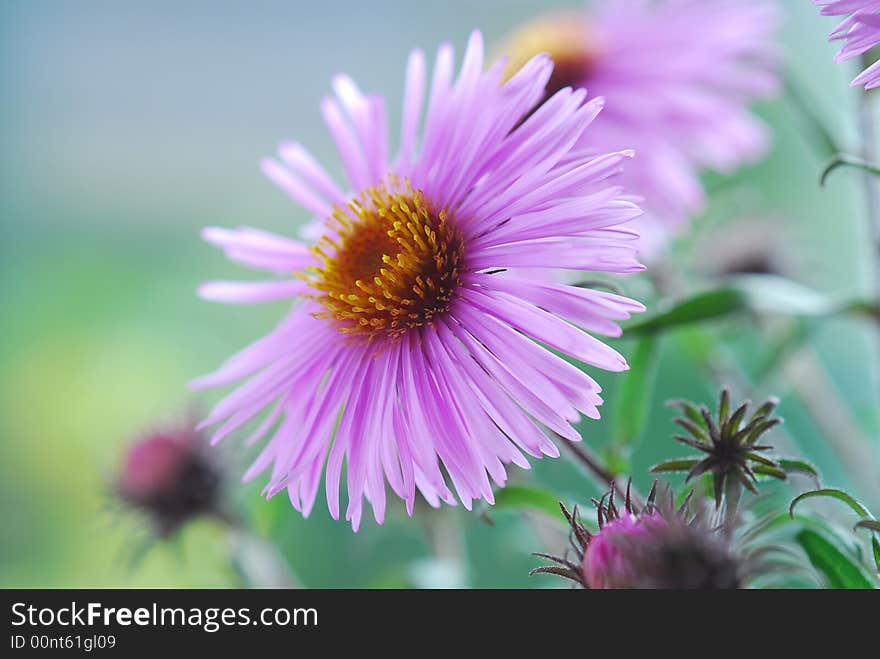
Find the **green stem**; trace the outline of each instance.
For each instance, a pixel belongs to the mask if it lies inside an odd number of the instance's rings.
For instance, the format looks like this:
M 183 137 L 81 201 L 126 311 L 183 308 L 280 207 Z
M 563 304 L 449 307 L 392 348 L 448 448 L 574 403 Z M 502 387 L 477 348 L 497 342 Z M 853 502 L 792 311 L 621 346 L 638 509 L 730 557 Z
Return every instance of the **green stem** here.
M 301 588 L 302 584 L 274 544 L 254 533 L 240 517 L 224 514 L 219 516 L 226 529 L 230 560 L 233 567 L 248 588 Z
M 812 138 L 812 143 L 819 157 L 823 159 L 832 157 L 840 151 L 835 139 L 818 114 L 814 109 L 816 105 L 808 96 L 806 92 L 790 73 L 784 78 L 786 97 L 797 111 L 807 128 L 806 135 Z
M 413 574 L 414 585 L 419 588 L 468 588 L 467 549 L 463 531 L 457 511 L 444 507 L 437 509 L 430 508 L 421 498 L 416 501 L 420 509 L 417 514 L 422 525 L 426 541 L 432 555 L 432 567 L 440 570 L 439 575 L 430 572 L 423 574 Z
M 583 467 L 599 486 L 603 490 L 611 486 L 622 501 L 626 496 L 626 487 L 603 463 L 600 458 L 593 453 L 582 443 L 572 442 L 556 434 L 559 443 L 563 446 L 579 465 Z M 639 506 L 643 505 L 641 498 L 632 487 L 630 493 L 632 501 Z
M 880 188 L 876 177 L 880 174 L 880 170 L 875 165 L 868 169 L 862 168 L 865 172 L 863 178 L 865 190 L 867 216 L 874 249 L 875 288 L 874 292 L 876 296 L 880 296 Z M 870 92 L 861 92 L 858 110 L 858 118 L 859 128 L 862 145 L 862 158 L 865 163 L 875 163 L 877 156 L 877 133 L 874 112 L 874 95 Z M 867 52 L 862 57 L 862 63 L 866 69 L 873 63 Z
M 725 535 L 729 538 L 733 536 L 737 526 L 737 521 L 740 501 L 742 496 L 743 490 L 741 483 L 732 479 L 728 479 L 725 487 L 724 504 L 724 511 L 723 526 Z

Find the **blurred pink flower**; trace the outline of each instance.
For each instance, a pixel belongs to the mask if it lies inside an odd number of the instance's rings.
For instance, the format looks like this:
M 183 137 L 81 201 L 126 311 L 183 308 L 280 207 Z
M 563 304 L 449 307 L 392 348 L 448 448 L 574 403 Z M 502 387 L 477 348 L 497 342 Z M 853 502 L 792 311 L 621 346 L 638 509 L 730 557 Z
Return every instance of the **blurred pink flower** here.
M 181 424 L 147 434 L 129 446 L 123 455 L 115 480 L 114 488 L 118 497 L 127 505 L 144 513 L 160 536 L 166 536 L 178 530 L 184 523 L 199 515 L 225 516 L 220 500 L 222 475 L 219 467 L 205 451 L 204 437 L 191 429 L 191 423 Z
M 770 140 L 766 128 L 747 108 L 752 101 L 773 96 L 778 90 L 777 66 L 778 50 L 774 38 L 780 16 L 775 0 L 605 0 L 595 3 L 590 13 L 552 16 L 525 26 L 501 50 L 512 58 L 511 71 L 535 53 L 549 52 L 558 68 L 548 87 L 548 95 L 565 86 L 582 87 L 606 100 L 606 108 L 580 144 L 600 152 L 618 150 L 624 145 L 634 148 L 637 154 L 620 179 L 627 192 L 642 196 L 645 215 L 633 224 L 642 236 L 642 250 L 655 251 L 690 219 L 705 208 L 705 195 L 699 176 L 705 169 L 728 173 L 765 155 Z
M 859 56 L 880 44 L 880 0 L 813 0 L 815 5 L 822 7 L 821 14 L 827 16 L 847 16 L 830 35 L 831 40 L 843 40 L 843 46 L 835 58 L 835 62 L 844 62 Z M 875 62 L 852 81 L 852 86 L 864 86 L 866 90 L 880 86 L 880 62 Z
M 227 361 L 218 371 L 193 383 L 198 387 L 217 387 L 252 378 L 216 406 L 202 426 L 221 423 L 213 441 L 218 441 L 275 404 L 248 441 L 257 442 L 281 421 L 245 478 L 271 470 L 266 496 L 286 490 L 293 505 L 308 516 L 325 470 L 328 510 L 338 519 L 340 482 L 344 460 L 349 502 L 345 515 L 357 530 L 365 496 L 380 524 L 386 511 L 386 481 L 412 512 L 417 488 L 431 505 L 455 502 L 444 472 L 467 509 L 476 498 L 493 502 L 492 482 L 503 486 L 508 462 L 528 469 L 526 456 L 559 455 L 543 425 L 570 441 L 581 440 L 573 425 L 581 414 L 597 419 L 600 387 L 592 378 L 535 341 L 599 368 L 620 372 L 628 367 L 622 356 L 583 330 L 615 336 L 621 332 L 616 322 L 644 309 L 640 303 L 609 293 L 553 283 L 526 273 L 552 268 L 623 273 L 641 270 L 633 245 L 636 234 L 623 226 L 641 212 L 608 180 L 632 154 L 626 151 L 590 155 L 574 146 L 601 110 L 601 101 L 586 101 L 585 91 L 562 90 L 524 120 L 540 101 L 554 65 L 547 56 L 536 57 L 504 85 L 502 63 L 484 70 L 482 36 L 472 34 L 456 81 L 452 47 L 441 47 L 429 82 L 423 52 L 413 51 L 408 61 L 398 156 L 391 162 L 383 98 L 363 94 L 348 76 L 334 78 L 336 97 L 323 100 L 322 110 L 354 193 L 344 192 L 299 144 L 282 144 L 278 160 L 264 161 L 264 171 L 288 196 L 325 222 L 315 246 L 253 229 L 206 229 L 203 235 L 236 262 L 282 275 L 277 281 L 240 283 L 214 282 L 201 286 L 202 297 L 236 304 L 293 298 L 293 309 L 274 331 Z M 418 138 L 424 90 L 430 89 L 423 132 Z

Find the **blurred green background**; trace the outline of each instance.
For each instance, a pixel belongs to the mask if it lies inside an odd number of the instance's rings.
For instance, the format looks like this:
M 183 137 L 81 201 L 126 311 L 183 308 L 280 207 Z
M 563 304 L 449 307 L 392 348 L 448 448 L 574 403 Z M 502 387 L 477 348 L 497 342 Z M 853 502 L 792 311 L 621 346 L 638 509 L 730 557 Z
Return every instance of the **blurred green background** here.
M 243 583 L 228 561 L 229 542 L 218 523 L 194 523 L 172 544 L 154 547 L 132 567 L 132 538 L 144 532 L 141 521 L 111 509 L 108 484 L 127 441 L 164 420 L 179 418 L 191 402 L 185 384 L 272 327 L 284 306 L 226 307 L 197 300 L 194 291 L 200 279 L 248 277 L 198 238 L 200 226 L 247 224 L 287 234 L 306 217 L 262 178 L 256 163 L 283 138 L 299 139 L 335 173 L 340 167 L 317 108 L 333 74 L 345 70 L 365 89 L 385 93 L 393 123 L 398 120 L 406 54 L 417 45 L 431 51 L 446 38 L 461 48 L 471 28 L 480 27 L 490 44 L 536 12 L 582 3 L 484 0 L 420 3 L 380 0 L 369 2 L 148 2 L 7 0 L 0 4 L 0 280 L 2 332 L 0 356 L 0 586 L 234 586 Z M 320 499 L 311 518 L 304 521 L 283 496 L 268 503 L 259 497 L 259 482 L 233 489 L 234 505 L 252 521 L 255 534 L 273 541 L 306 586 L 557 586 L 551 579 L 526 576 L 537 561 L 528 555 L 562 532 L 554 521 L 503 511 L 491 511 L 494 527 L 461 510 L 421 511 L 411 521 L 398 503 L 383 528 L 368 520 L 358 534 L 330 519 Z M 852 172 L 838 172 L 823 190 L 816 183 L 823 164 L 793 105 L 782 100 L 758 108 L 775 131 L 775 149 L 764 162 L 727 180 L 708 178 L 714 199 L 692 236 L 675 246 L 668 266 L 684 278 L 684 291 L 700 287 L 708 264 L 721 260 L 732 240 L 756 233 L 780 250 L 792 278 L 836 297 L 863 296 L 870 290 L 873 273 L 860 178 Z M 864 321 L 846 319 L 814 323 L 808 342 L 758 389 L 782 397 L 780 445 L 819 464 L 828 483 L 851 488 L 876 510 L 880 504 L 877 332 Z M 680 450 L 671 443 L 672 413 L 662 403 L 673 396 L 713 401 L 717 388 L 706 362 L 748 378 L 777 347 L 771 342 L 792 328 L 785 319 L 738 318 L 664 336 L 646 429 L 631 455 L 637 485 L 649 484 L 646 467 Z M 857 91 L 847 87 L 854 69 L 831 62 L 835 48 L 824 40 L 833 25 L 806 2 L 787 1 L 783 40 L 791 73 L 813 100 L 813 109 L 844 143 L 854 144 Z M 562 458 L 542 461 L 529 473 L 513 469 L 512 482 L 542 484 L 568 500 L 585 502 L 597 490 Z M 624 376 L 594 372 L 607 391 L 606 420 L 583 424 L 585 439 L 597 449 L 610 441 L 616 389 Z M 252 454 L 232 438 L 222 452 L 236 476 Z M 628 292 L 646 297 L 646 280 L 623 281 Z

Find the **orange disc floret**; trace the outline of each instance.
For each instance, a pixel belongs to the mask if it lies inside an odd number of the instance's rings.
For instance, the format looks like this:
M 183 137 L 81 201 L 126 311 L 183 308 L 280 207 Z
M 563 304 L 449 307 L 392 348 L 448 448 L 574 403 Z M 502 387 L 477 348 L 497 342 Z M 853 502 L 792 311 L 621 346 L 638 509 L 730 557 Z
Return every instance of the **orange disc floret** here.
M 459 286 L 464 255 L 464 238 L 445 210 L 434 210 L 422 192 L 412 189 L 407 181 L 404 187 L 391 180 L 391 189 L 384 184 L 366 189 L 345 208 L 335 208 L 330 224 L 331 231 L 313 248 L 320 265 L 313 269 L 312 286 L 322 293 L 314 296 L 326 309 L 318 317 L 335 319 L 341 332 L 373 339 L 380 337 L 398 338 L 410 330 L 430 325 L 437 316 L 447 311 Z

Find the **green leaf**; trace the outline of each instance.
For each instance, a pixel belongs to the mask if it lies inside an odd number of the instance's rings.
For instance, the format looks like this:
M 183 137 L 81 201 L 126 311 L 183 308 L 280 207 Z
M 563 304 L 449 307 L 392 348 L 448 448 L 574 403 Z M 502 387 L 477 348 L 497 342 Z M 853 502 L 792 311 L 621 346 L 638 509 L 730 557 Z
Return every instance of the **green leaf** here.
M 750 445 L 755 444 L 760 437 L 773 427 L 782 423 L 782 418 L 775 417 L 770 419 L 764 420 L 757 419 L 748 431 L 746 437 L 740 442 L 744 445 Z M 742 431 L 745 432 L 746 428 Z
M 853 314 L 867 316 L 874 320 L 880 321 L 880 304 L 872 301 L 854 300 L 845 305 L 843 310 Z
M 796 505 L 804 499 L 814 497 L 827 497 L 836 499 L 844 502 L 858 515 L 863 519 L 856 524 L 855 528 L 866 528 L 880 532 L 880 522 L 876 521 L 868 509 L 849 494 L 841 490 L 828 488 L 804 493 L 792 500 L 789 513 L 793 516 Z M 880 541 L 876 536 L 872 536 L 871 543 L 873 557 L 876 567 L 880 572 Z
M 782 458 L 777 460 L 778 465 L 787 473 L 798 473 L 810 476 L 814 478 L 817 487 L 820 487 L 820 475 L 817 469 L 808 462 L 797 459 Z
M 666 405 L 679 410 L 691 421 L 699 427 L 701 427 L 704 423 L 702 416 L 697 405 L 689 401 L 681 399 L 675 399 L 667 401 Z
M 787 480 L 787 475 L 785 471 L 768 465 L 756 465 L 751 468 L 755 473 L 772 477 L 781 480 Z
M 749 452 L 744 455 L 751 461 L 757 462 L 768 467 L 775 468 L 779 467 L 778 463 L 756 452 Z
M 870 589 L 874 587 L 870 580 L 866 577 L 858 563 L 848 557 L 830 542 L 821 535 L 809 529 L 804 529 L 796 534 L 795 539 L 805 552 L 814 568 L 826 577 L 829 586 L 834 589 Z
M 638 341 L 630 361 L 630 371 L 621 382 L 615 403 L 612 431 L 613 441 L 618 444 L 631 445 L 640 437 L 646 424 L 652 401 L 657 368 L 657 342 L 651 337 L 646 337 Z
M 821 497 L 832 498 L 839 500 L 845 503 L 862 518 L 873 518 L 873 516 L 867 508 L 847 493 L 839 489 L 826 488 L 803 493 L 795 498 L 791 503 L 789 511 L 793 518 L 795 508 L 800 502 L 809 498 Z
M 880 533 L 880 521 L 874 520 L 861 520 L 854 526 L 855 530 L 862 528 L 868 529 L 876 533 Z M 880 539 L 878 539 L 877 535 L 873 535 L 871 539 L 872 552 L 875 565 L 878 571 L 880 571 Z
M 841 309 L 841 305 L 836 301 L 804 285 L 782 276 L 776 275 L 748 274 L 736 277 L 732 281 L 733 288 L 741 292 L 750 309 L 759 313 L 776 314 L 791 316 L 826 316 Z
M 723 420 L 724 424 L 722 428 L 722 435 L 727 436 L 730 434 L 734 434 L 740 429 L 740 425 L 747 411 L 749 403 L 747 402 L 740 405 L 729 418 L 725 415 L 719 414 L 719 420 Z
M 697 464 L 701 460 L 698 458 L 693 458 L 689 459 L 675 459 L 664 462 L 651 467 L 649 471 L 653 473 L 657 473 L 681 471 L 688 471 Z
M 632 323 L 625 328 L 626 336 L 638 336 L 651 335 L 674 328 L 723 317 L 747 308 L 745 299 L 741 291 L 731 288 L 725 288 L 701 293 L 679 302 L 669 309 L 650 318 Z
M 499 490 L 495 494 L 495 509 L 504 509 L 515 510 L 530 509 L 540 511 L 554 517 L 560 516 L 559 498 L 545 490 L 528 486 L 509 486 Z
M 726 419 L 728 418 L 731 401 L 730 398 L 730 391 L 726 386 L 721 392 L 719 401 L 718 418 L 721 419 Z

